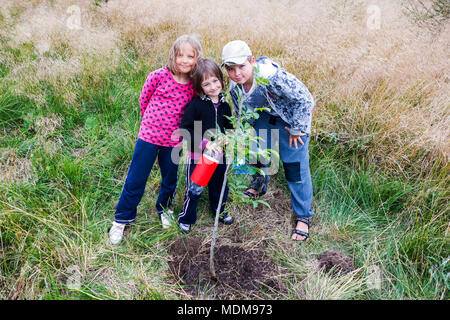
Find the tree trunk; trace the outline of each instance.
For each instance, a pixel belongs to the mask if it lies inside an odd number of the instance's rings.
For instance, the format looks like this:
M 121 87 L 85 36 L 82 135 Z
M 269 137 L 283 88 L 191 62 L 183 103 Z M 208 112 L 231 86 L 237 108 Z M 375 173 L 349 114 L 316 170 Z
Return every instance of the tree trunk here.
M 216 211 L 214 228 L 213 232 L 211 245 L 210 250 L 210 267 L 211 277 L 213 280 L 217 280 L 213 258 L 214 260 L 214 249 L 217 235 L 219 218 L 220 214 L 220 210 L 222 205 L 224 190 L 225 192 L 225 188 L 227 181 L 227 174 L 229 169 L 231 165 L 231 164 L 232 163 L 228 164 L 225 172 L 224 177 L 223 183 L 219 200 L 218 206 Z

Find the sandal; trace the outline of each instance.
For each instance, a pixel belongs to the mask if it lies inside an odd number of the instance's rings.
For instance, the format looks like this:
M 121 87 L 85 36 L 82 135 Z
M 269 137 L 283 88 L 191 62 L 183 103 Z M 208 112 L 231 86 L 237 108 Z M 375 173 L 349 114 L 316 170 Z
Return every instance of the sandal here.
M 298 230 L 296 225 L 296 227 L 292 232 L 291 237 L 294 233 L 295 234 L 305 237 L 305 238 L 301 240 L 297 239 L 293 239 L 291 240 L 298 241 L 302 241 L 302 242 L 306 241 L 309 237 L 309 232 L 306 232 Z M 309 218 L 297 218 L 296 220 L 296 224 L 299 221 L 305 223 L 308 227 L 308 231 L 309 229 L 310 223 Z
M 268 175 L 263 176 L 258 174 L 252 176 L 252 179 L 250 185 L 246 191 L 245 190 L 244 195 L 253 200 L 257 198 L 258 197 L 262 196 L 267 192 L 268 184 L 270 179 Z M 256 191 L 256 193 L 253 193 L 249 191 L 252 189 Z
M 257 196 L 259 196 L 259 194 L 257 194 L 250 192 L 251 188 L 250 188 L 243 193 L 243 194 L 249 198 L 253 200 L 256 199 Z

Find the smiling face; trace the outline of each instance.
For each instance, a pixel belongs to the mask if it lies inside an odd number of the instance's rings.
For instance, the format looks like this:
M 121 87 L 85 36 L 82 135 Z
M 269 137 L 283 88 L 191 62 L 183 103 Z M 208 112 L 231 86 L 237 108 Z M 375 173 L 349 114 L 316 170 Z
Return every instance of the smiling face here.
M 190 73 L 193 69 L 195 65 L 197 60 L 197 56 L 196 52 L 192 46 L 188 43 L 186 42 L 181 45 L 179 50 L 178 51 L 175 56 L 175 64 L 177 68 L 179 73 L 185 75 L 190 74 Z
M 242 64 L 232 65 L 228 65 L 226 66 L 226 70 L 230 79 L 238 84 L 246 86 L 250 85 L 250 88 L 253 81 L 253 67 L 255 62 L 255 58 L 253 56 L 250 61 L 248 60 L 244 60 L 246 61 Z
M 201 87 L 204 93 L 210 97 L 213 101 L 213 102 L 217 102 L 218 101 L 218 97 L 223 88 L 222 89 L 222 85 L 221 81 L 215 76 L 213 75 L 209 75 L 204 78 L 204 79 L 201 84 Z

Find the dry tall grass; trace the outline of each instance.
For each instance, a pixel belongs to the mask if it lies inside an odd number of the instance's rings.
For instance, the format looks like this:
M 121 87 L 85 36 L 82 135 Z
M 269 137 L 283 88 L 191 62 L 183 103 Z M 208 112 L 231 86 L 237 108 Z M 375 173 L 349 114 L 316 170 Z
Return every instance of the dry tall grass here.
M 123 0 L 111 1 L 95 6 L 93 1 L 79 1 L 69 4 L 65 1 L 2 1 L 2 14 L 7 22 L 17 20 L 8 31 L 11 46 L 16 47 L 32 41 L 38 60 L 14 62 L 12 58 L 2 57 L 2 63 L 14 63 L 14 71 L 10 76 L 17 80 L 19 88 L 34 97 L 29 87 L 35 85 L 39 79 L 49 79 L 63 90 L 67 82 L 86 68 L 83 59 L 90 56 L 89 73 L 93 76 L 102 74 L 102 68 L 113 65 L 123 46 L 131 45 L 151 64 L 164 65 L 171 42 L 182 33 L 196 33 L 200 35 L 206 53 L 219 61 L 222 46 L 229 40 L 242 39 L 248 42 L 256 56 L 266 55 L 277 61 L 305 82 L 318 102 L 314 118 L 314 133 L 319 137 L 334 138 L 334 142 L 351 148 L 356 146 L 364 152 L 369 160 L 394 172 L 402 172 L 407 168 L 422 174 L 447 167 L 450 148 L 449 141 L 449 51 L 450 29 L 447 23 L 441 33 L 434 36 L 407 19 L 399 2 L 383 1 L 342 0 L 331 2 L 322 0 L 284 1 L 196 1 L 152 1 L 138 0 L 131 2 Z M 80 29 L 69 28 L 76 11 L 68 10 L 71 4 L 79 8 Z M 69 92 L 64 92 L 68 102 L 74 102 Z M 17 11 L 21 12 L 17 19 L 13 14 Z
M 163 298 L 179 292 L 162 278 L 160 258 L 165 255 L 161 239 L 167 239 L 167 234 L 161 233 L 156 215 L 142 214 L 131 232 L 134 238 L 117 250 L 105 246 L 100 229 L 112 219 L 113 201 L 105 201 L 125 179 L 125 163 L 114 173 L 107 171 L 96 187 L 97 179 L 83 180 L 85 174 L 96 175 L 103 153 L 121 151 L 131 157 L 133 143 L 138 125 L 129 116 L 116 132 L 108 132 L 102 143 L 84 146 L 85 128 L 78 123 L 73 131 L 75 150 L 64 150 L 73 140 L 65 140 L 65 116 L 47 107 L 51 102 L 43 84 L 52 86 L 50 92 L 63 98 L 66 108 L 81 109 L 77 94 L 88 88 L 94 92 L 108 70 L 120 66 L 123 55 L 131 52 L 147 62 L 149 70 L 165 65 L 171 43 L 182 33 L 195 33 L 200 36 L 206 56 L 212 56 L 219 62 L 222 47 L 230 40 L 241 39 L 248 42 L 256 56 L 267 55 L 303 80 L 317 101 L 313 121 L 313 142 L 324 147 L 335 144 L 390 173 L 405 176 L 419 182 L 431 182 L 431 186 L 419 187 L 419 193 L 431 193 L 430 204 L 422 208 L 410 203 L 395 224 L 380 225 L 380 235 L 372 223 L 364 225 L 363 221 L 380 218 L 365 212 L 349 194 L 350 203 L 328 210 L 338 222 L 331 226 L 323 222 L 312 227 L 312 247 L 298 246 L 289 240 L 291 221 L 287 214 L 274 224 L 269 220 L 262 225 L 247 212 L 236 212 L 242 230 L 255 230 L 246 240 L 252 245 L 272 236 L 276 239 L 272 245 L 294 275 L 307 275 L 303 284 L 293 284 L 293 297 L 326 298 L 356 298 L 361 292 L 364 282 L 354 283 L 353 274 L 335 281 L 315 272 L 307 263 L 322 244 L 359 242 L 358 233 L 362 229 L 371 230 L 388 243 L 386 232 L 400 224 L 408 229 L 397 236 L 406 238 L 404 247 L 415 251 L 401 254 L 417 263 L 429 258 L 431 243 L 437 242 L 435 255 L 440 257 L 442 241 L 434 236 L 449 226 L 443 215 L 449 212 L 432 193 L 433 188 L 446 188 L 448 184 L 449 128 L 450 121 L 449 76 L 450 25 L 443 25 L 440 33 L 432 33 L 410 21 L 403 13 L 400 1 L 326 0 L 241 1 L 121 0 L 98 1 L 90 0 L 0 0 L 0 72 L 6 71 L 0 89 L 13 89 L 31 98 L 41 110 L 50 110 L 41 114 L 25 111 L 21 118 L 26 126 L 2 130 L 3 137 L 28 136 L 0 150 L 0 187 L 23 183 L 34 185 L 41 175 L 43 180 L 32 196 L 19 188 L 1 199 L 0 257 L 8 255 L 10 264 L 1 266 L 10 273 L 0 276 L 0 295 L 18 297 L 30 298 L 41 297 L 41 292 L 51 292 L 52 284 L 47 283 L 53 276 L 62 283 L 69 267 L 75 265 L 90 289 L 99 287 L 107 298 Z M 370 245 L 359 254 L 384 266 L 395 264 L 381 259 L 393 256 L 379 249 L 371 250 L 375 241 L 367 240 Z M 442 206 L 436 215 L 424 225 L 419 216 L 431 206 Z M 423 279 L 402 269 L 391 279 L 404 275 L 405 284 L 412 278 L 421 283 Z M 53 178 L 46 175 L 45 161 L 36 161 L 30 150 L 36 151 L 36 157 L 47 157 Z M 106 111 L 122 95 L 121 91 L 102 102 Z M 29 260 L 27 242 L 35 241 L 36 261 Z M 142 208 L 153 208 L 153 198 L 149 197 L 143 200 Z M 148 190 L 156 190 L 159 182 L 154 178 L 149 180 Z M 357 207 L 355 217 L 346 217 L 342 212 L 352 211 L 353 206 Z M 347 181 L 337 181 L 345 192 L 349 193 Z M 316 210 L 318 219 L 326 220 L 327 213 Z M 414 194 L 408 201 L 416 201 L 423 194 Z M 132 54 L 128 65 L 138 65 Z M 33 138 L 40 147 L 29 148 Z M 134 281 L 138 281 L 145 289 L 143 294 Z M 402 293 L 395 297 L 416 297 Z M 86 119 L 85 126 L 97 118 Z M 68 154 L 75 154 L 77 164 Z M 376 188 L 370 184 L 367 193 Z M 46 192 L 55 196 L 46 199 Z M 109 93 L 99 92 L 101 98 Z M 93 204 L 99 200 L 101 208 Z M 56 153 L 60 158 L 50 159 Z M 123 90 L 135 90 L 125 86 Z

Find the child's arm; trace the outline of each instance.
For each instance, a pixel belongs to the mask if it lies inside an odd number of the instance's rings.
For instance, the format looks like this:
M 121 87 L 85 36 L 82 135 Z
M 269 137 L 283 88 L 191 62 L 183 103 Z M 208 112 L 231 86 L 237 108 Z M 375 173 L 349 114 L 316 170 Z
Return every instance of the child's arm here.
M 311 122 L 312 111 L 314 106 L 314 100 L 310 92 L 302 82 L 293 75 L 285 71 L 284 71 L 281 76 L 273 78 L 268 89 L 278 96 L 286 100 L 290 110 L 281 110 L 281 112 L 285 113 L 285 118 L 289 118 L 290 129 L 289 131 L 292 136 L 300 136 L 309 131 L 308 127 Z
M 160 80 L 160 69 L 154 71 L 149 74 L 145 82 L 139 98 L 139 102 L 140 106 L 141 116 L 143 116 L 148 105 L 151 97 L 159 84 Z
M 180 124 L 180 128 L 182 128 L 188 130 L 192 137 L 192 135 L 194 130 L 195 112 L 195 105 L 192 99 L 191 101 L 186 107 Z
M 199 128 L 194 125 L 197 118 L 198 120 L 197 114 L 196 99 L 193 99 L 187 106 L 181 121 L 180 128 L 185 129 L 189 132 L 189 137 L 187 137 L 189 149 L 194 148 L 193 150 L 190 150 L 190 152 L 194 152 L 197 147 L 201 150 L 203 150 L 207 142 L 202 141 L 202 127 L 200 122 Z

